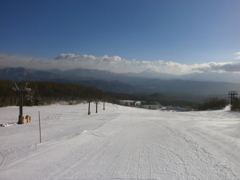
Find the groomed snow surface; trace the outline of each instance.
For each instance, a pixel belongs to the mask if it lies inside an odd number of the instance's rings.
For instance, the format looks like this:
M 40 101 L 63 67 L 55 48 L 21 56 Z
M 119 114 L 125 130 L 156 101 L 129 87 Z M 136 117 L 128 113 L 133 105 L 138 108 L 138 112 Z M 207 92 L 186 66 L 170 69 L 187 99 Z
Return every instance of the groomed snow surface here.
M 174 112 L 133 108 L 110 104 L 106 104 L 106 110 L 102 109 L 102 102 L 98 106 L 98 113 L 95 113 L 95 104 L 91 104 L 91 115 L 87 115 L 88 104 L 70 105 L 57 105 L 34 107 L 23 107 L 24 116 L 28 115 L 32 117 L 32 123 L 21 125 L 16 125 L 19 111 L 18 107 L 12 107 L 0 108 L 0 124 L 7 124 L 8 126 L 0 128 L 0 180 L 20 180 L 53 179 L 62 180 L 121 179 L 138 179 L 151 180 L 155 179 L 166 180 L 193 180 L 197 179 L 204 180 L 217 180 L 221 179 L 228 180 L 235 180 L 240 179 L 240 113 L 232 112 L 227 109 L 218 111 Z M 40 110 L 42 133 L 42 143 L 39 142 L 39 127 L 38 114 Z

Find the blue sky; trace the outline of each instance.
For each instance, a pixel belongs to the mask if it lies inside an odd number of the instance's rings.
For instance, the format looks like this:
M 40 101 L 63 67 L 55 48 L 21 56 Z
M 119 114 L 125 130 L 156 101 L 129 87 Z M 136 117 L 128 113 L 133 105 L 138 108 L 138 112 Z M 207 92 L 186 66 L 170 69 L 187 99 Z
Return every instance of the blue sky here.
M 51 64 L 48 68 L 70 69 L 76 67 L 99 69 L 119 72 L 123 71 L 127 72 L 131 71 L 136 72 L 149 70 L 168 73 L 189 73 L 197 71 L 226 71 L 223 67 L 230 64 L 235 73 L 240 71 L 240 10 L 240 0 L 234 0 L 114 0 L 0 0 L 0 40 L 1 66 L 15 66 L 22 65 L 33 67 L 47 68 L 45 64 Z

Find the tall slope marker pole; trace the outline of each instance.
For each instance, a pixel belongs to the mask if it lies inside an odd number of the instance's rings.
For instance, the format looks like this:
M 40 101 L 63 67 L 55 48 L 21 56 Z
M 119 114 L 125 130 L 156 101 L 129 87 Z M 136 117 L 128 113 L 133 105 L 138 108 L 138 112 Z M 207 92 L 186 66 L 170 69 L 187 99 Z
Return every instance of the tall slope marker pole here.
M 38 112 L 39 118 L 39 130 L 40 140 L 40 144 L 42 142 L 41 133 L 41 124 L 40 115 L 40 111 Z

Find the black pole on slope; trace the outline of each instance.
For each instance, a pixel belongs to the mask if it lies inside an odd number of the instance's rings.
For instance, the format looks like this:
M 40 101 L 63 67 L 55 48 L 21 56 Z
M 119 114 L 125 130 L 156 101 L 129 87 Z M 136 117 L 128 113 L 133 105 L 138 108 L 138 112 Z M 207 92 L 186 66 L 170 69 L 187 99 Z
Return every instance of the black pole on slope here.
M 96 100 L 95 104 L 96 102 L 96 113 L 98 113 L 98 102 Z
M 90 105 L 91 101 L 88 101 L 89 105 L 88 106 L 88 115 L 90 115 L 91 114 L 90 109 Z
M 41 122 L 40 115 L 40 111 L 38 112 L 39 118 L 39 130 L 40 140 L 40 144 L 42 142 L 41 131 Z

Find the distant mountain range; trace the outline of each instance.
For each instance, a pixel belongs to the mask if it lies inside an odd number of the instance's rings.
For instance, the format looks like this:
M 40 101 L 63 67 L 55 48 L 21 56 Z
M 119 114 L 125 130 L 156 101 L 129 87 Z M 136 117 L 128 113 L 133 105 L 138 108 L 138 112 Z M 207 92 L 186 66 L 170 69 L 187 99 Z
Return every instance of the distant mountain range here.
M 30 69 L 21 67 L 17 68 L 9 68 L 0 69 L 0 79 L 15 81 L 47 81 L 67 83 L 73 83 L 96 87 L 104 91 L 108 91 L 120 93 L 125 93 L 132 94 L 139 93 L 145 94 L 160 93 L 173 92 L 195 94 L 201 95 L 218 94 L 226 94 L 227 96 L 228 91 L 240 91 L 240 78 L 237 78 L 237 76 L 230 74 L 218 74 L 214 73 L 202 74 L 198 73 L 186 75 L 179 76 L 168 74 L 163 74 L 150 72 L 136 73 L 128 73 L 122 74 L 114 73 L 107 71 L 96 70 L 90 69 L 75 69 L 71 70 L 63 71 L 56 69 L 46 70 L 48 71 Z M 219 82 L 232 76 L 231 80 L 236 79 L 236 83 L 230 82 Z M 216 75 L 218 82 L 212 82 Z M 201 79 L 206 79 L 207 77 L 208 81 L 201 81 Z
M 211 72 L 199 73 L 195 73 L 180 75 L 176 75 L 164 73 L 153 72 L 147 71 L 143 71 L 145 72 L 137 73 L 126 73 L 126 75 L 133 77 L 156 78 L 164 80 L 168 80 L 177 79 L 182 80 L 201 81 L 222 82 L 240 83 L 240 73 L 219 73 Z

